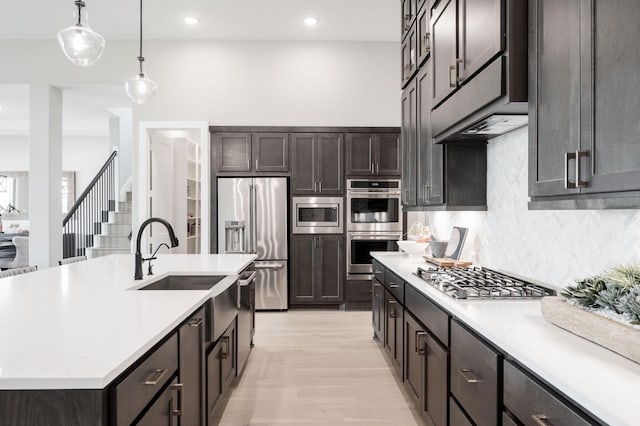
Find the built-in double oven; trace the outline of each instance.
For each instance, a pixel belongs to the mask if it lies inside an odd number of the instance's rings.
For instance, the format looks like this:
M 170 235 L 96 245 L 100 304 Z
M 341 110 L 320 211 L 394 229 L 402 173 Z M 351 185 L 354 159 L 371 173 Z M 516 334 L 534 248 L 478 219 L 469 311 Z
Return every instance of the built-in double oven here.
M 349 179 L 347 183 L 347 201 L 346 214 L 347 236 L 347 279 L 352 280 L 370 279 L 372 272 L 372 258 L 369 252 L 376 251 L 397 251 L 397 241 L 402 239 L 403 222 L 401 208 L 401 188 L 399 179 L 378 180 L 366 179 Z

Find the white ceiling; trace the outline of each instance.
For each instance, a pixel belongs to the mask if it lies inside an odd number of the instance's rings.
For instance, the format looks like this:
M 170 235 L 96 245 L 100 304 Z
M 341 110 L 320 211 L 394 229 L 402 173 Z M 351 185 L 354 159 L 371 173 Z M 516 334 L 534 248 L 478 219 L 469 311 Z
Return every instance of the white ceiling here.
M 400 41 L 400 17 L 398 0 L 147 0 L 144 4 L 144 39 L 213 39 L 236 40 L 305 40 Z M 75 7 L 72 0 L 21 0 L 17 1 L 3 1 L 0 7 L 0 39 L 52 39 L 59 30 L 72 24 Z M 90 26 L 108 39 L 138 39 L 138 2 L 130 0 L 86 0 Z M 308 15 L 316 16 L 321 21 L 315 28 L 307 28 L 301 20 Z M 185 16 L 197 16 L 201 22 L 195 27 L 188 27 L 183 21 Z

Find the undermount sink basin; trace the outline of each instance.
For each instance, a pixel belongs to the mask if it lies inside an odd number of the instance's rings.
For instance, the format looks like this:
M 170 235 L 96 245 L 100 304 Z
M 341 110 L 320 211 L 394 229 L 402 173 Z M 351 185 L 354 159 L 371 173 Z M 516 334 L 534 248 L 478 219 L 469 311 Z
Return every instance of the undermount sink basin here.
M 161 279 L 138 289 L 139 290 L 209 290 L 216 284 L 226 277 L 224 276 L 190 276 L 172 275 Z

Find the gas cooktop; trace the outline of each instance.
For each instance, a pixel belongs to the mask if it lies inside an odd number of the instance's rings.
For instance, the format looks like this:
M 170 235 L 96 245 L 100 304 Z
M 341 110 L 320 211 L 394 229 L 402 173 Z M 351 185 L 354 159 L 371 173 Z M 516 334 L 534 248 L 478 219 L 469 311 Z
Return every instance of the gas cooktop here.
M 435 267 L 425 268 L 419 267 L 415 275 L 446 294 L 457 299 L 534 299 L 555 295 L 556 291 L 505 274 L 485 267 L 472 267 L 468 268 L 456 267 Z

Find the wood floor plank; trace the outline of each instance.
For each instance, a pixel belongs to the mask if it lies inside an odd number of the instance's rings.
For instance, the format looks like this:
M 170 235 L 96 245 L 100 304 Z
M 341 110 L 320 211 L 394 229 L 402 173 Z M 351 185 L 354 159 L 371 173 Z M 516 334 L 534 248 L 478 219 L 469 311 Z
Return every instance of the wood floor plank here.
M 379 347 L 372 339 L 371 312 L 315 311 L 302 310 L 285 312 L 260 312 L 256 314 L 255 345 L 243 375 L 233 390 L 219 424 L 226 426 L 253 425 L 418 425 L 422 423 L 401 383 L 393 374 L 389 364 Z

